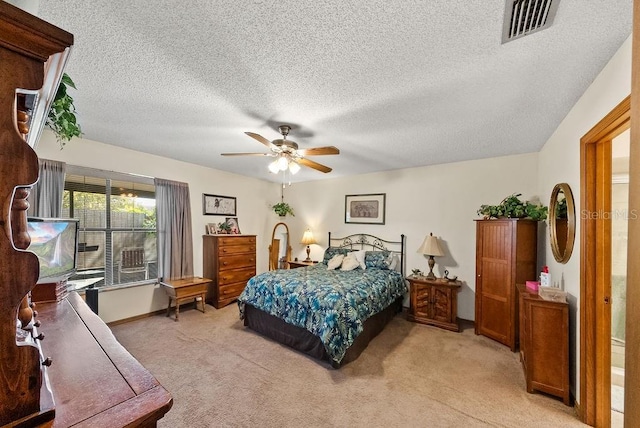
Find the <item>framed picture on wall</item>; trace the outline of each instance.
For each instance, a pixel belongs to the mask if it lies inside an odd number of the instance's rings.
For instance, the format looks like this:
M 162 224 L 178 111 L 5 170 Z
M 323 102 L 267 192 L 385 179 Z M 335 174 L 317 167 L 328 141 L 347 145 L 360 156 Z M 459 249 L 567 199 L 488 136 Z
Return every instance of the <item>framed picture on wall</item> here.
M 371 194 L 349 195 L 345 195 L 345 223 L 356 224 L 385 224 L 385 207 L 386 193 L 380 194 Z
M 208 194 L 203 194 L 203 215 L 236 216 L 236 197 Z

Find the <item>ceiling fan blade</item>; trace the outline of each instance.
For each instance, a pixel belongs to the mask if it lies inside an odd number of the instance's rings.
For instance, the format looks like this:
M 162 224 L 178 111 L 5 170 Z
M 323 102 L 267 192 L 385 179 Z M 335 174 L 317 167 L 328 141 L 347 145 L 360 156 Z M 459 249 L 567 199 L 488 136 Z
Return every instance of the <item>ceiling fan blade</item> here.
M 272 156 L 272 154 L 268 153 L 221 153 L 222 156 Z
M 305 156 L 328 155 L 335 155 L 340 154 L 340 150 L 333 146 L 327 146 L 325 147 L 310 148 L 298 150 Z
M 296 162 L 302 165 L 315 169 L 324 173 L 332 172 L 332 168 L 326 166 L 310 160 L 305 158 L 300 158 L 302 159 L 297 159 Z
M 253 138 L 266 146 L 270 149 L 273 149 L 278 148 L 274 145 L 268 140 L 262 136 L 258 134 L 250 132 L 245 132 L 245 134 Z

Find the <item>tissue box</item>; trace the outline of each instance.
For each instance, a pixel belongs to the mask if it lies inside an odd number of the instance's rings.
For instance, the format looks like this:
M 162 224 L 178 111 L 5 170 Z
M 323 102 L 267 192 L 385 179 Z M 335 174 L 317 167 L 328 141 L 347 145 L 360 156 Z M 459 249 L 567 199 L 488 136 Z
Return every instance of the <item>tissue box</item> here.
M 538 292 L 539 296 L 545 300 L 547 300 L 566 303 L 567 292 L 555 287 L 548 287 L 540 286 Z
M 526 281 L 525 285 L 527 289 L 533 292 L 537 292 L 539 288 L 539 282 L 537 281 Z

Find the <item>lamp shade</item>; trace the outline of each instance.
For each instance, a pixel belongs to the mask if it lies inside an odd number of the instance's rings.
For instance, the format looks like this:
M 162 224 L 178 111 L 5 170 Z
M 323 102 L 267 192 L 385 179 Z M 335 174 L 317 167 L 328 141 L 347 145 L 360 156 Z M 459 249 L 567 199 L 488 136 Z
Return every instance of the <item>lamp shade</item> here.
M 422 244 L 416 252 L 426 255 L 433 256 L 443 256 L 444 254 L 441 249 L 437 238 L 431 234 L 424 238 L 424 240 Z
M 271 173 L 277 174 L 279 171 L 278 161 L 276 160 L 269 164 L 268 168 Z
M 310 229 L 307 229 L 304 233 L 302 238 L 301 243 L 307 245 L 316 244 L 316 242 L 312 233 Z
M 289 164 L 289 171 L 292 172 L 290 173 L 295 175 L 301 168 L 299 164 L 293 161 L 292 160 Z

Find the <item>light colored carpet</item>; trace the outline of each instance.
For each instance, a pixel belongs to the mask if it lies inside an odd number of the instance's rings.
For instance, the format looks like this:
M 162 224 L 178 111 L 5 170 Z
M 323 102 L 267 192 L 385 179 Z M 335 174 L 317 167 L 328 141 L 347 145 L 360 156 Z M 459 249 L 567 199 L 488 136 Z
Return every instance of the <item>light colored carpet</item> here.
M 299 427 L 543 427 L 566 427 L 583 426 L 574 415 L 574 409 L 549 396 L 527 393 L 518 354 L 487 338 L 475 335 L 471 329 L 455 333 L 406 321 L 403 314 L 398 314 L 379 336 L 375 338 L 357 360 L 337 370 L 265 338 L 244 327 L 239 319 L 237 306 L 233 304 L 219 310 L 207 305 L 207 314 L 185 308 L 178 323 L 161 315 L 112 327 L 116 337 L 159 381 L 174 397 L 173 407 L 159 423 L 160 427 Z

